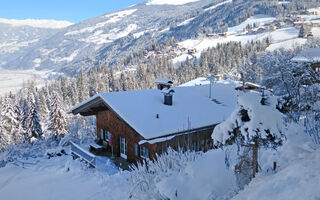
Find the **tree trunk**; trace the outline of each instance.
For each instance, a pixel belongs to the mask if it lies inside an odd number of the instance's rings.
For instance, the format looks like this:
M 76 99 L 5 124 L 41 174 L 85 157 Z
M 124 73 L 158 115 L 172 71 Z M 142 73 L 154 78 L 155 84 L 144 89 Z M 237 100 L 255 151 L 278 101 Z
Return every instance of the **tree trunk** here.
M 252 166 L 253 166 L 252 169 L 252 171 L 253 169 L 252 174 L 253 179 L 258 171 L 258 140 L 256 139 L 254 139 L 253 150 L 252 163 L 253 161 Z

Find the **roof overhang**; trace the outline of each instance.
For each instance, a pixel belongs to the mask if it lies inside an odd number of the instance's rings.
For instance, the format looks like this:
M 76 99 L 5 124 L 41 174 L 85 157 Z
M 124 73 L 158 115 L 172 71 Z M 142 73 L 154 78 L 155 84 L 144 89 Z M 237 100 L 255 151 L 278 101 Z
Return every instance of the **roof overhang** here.
M 66 113 L 70 114 L 72 114 L 71 113 L 75 115 L 79 114 L 83 116 L 88 116 L 97 114 L 97 112 L 107 110 L 108 108 L 105 103 L 103 99 L 99 96 L 95 96 L 97 97 L 91 99 L 91 100 L 84 103 L 79 106 L 73 108 L 69 111 Z

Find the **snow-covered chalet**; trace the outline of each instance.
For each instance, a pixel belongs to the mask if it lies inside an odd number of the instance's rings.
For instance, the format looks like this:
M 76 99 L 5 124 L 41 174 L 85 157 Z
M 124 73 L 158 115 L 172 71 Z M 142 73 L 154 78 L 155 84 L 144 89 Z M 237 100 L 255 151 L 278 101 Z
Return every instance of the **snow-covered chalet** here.
M 121 157 L 130 162 L 136 162 L 145 158 L 154 158 L 156 154 L 160 154 L 166 151 L 168 147 L 187 149 L 198 151 L 205 151 L 211 148 L 213 143 L 211 137 L 214 127 L 228 117 L 234 109 L 236 104 L 236 84 L 231 81 L 219 81 L 213 84 L 208 84 L 208 81 L 200 80 L 191 82 L 178 87 L 171 87 L 172 82 L 167 79 L 157 79 L 158 89 L 154 89 L 104 93 L 100 93 L 77 105 L 72 108 L 68 113 L 78 114 L 85 116 L 96 115 L 96 122 L 97 138 L 106 146 L 112 146 L 114 155 Z

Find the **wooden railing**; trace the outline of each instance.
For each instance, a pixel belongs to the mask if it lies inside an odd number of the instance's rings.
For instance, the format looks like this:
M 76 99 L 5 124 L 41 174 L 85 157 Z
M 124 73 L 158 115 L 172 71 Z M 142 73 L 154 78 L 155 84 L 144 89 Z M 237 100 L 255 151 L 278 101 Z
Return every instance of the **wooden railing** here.
M 85 150 L 76 144 L 72 142 L 70 142 L 71 144 L 71 150 L 72 154 L 73 154 L 78 157 L 84 160 L 89 163 L 92 167 L 96 167 L 96 156 L 91 153 L 90 152 Z

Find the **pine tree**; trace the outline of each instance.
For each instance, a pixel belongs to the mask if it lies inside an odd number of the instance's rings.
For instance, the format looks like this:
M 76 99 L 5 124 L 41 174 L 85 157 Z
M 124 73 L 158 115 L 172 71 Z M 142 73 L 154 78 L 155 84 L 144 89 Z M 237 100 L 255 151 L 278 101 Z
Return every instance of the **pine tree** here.
M 24 130 L 22 125 L 21 114 L 21 110 L 19 106 L 12 97 L 6 97 L 3 104 L 2 109 L 2 114 L 0 117 L 1 123 L 0 121 L 0 126 L 1 134 L 0 149 L 4 148 L 10 144 L 19 144 L 23 142 L 24 138 Z
M 38 110 L 35 101 L 34 95 L 33 93 L 29 93 L 28 95 L 27 104 L 25 110 L 26 110 L 25 117 L 25 121 L 26 135 L 27 139 L 31 141 L 35 138 L 37 139 L 41 137 L 43 133 L 38 113 Z
M 0 128 L 1 132 L 0 133 L 0 149 L 3 150 L 11 143 L 12 143 L 13 133 L 14 132 L 13 127 L 17 124 L 14 109 L 12 103 L 12 99 L 8 97 L 6 98 L 5 98 L 3 103 L 1 115 Z
M 68 134 L 68 129 L 65 114 L 65 112 L 63 111 L 60 99 L 56 93 L 55 94 L 54 92 L 53 97 L 51 104 L 49 118 L 49 123 L 48 130 L 52 132 L 52 135 L 53 133 L 55 137 L 59 136 L 63 136 L 67 134 Z

